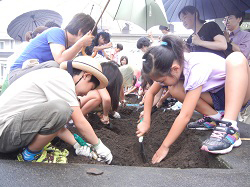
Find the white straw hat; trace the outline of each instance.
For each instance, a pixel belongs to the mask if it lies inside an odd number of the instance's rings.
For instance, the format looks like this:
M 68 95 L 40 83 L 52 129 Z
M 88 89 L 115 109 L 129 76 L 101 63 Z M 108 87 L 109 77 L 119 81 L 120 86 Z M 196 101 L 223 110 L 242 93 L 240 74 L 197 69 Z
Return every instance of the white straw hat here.
M 95 89 L 100 89 L 105 88 L 108 84 L 108 80 L 104 74 L 102 72 L 102 68 L 100 64 L 93 58 L 88 56 L 77 56 L 72 62 L 72 67 L 76 69 L 79 69 L 85 72 L 90 73 L 98 79 L 100 83 L 98 87 Z M 67 61 L 60 63 L 60 68 L 66 70 L 67 70 Z

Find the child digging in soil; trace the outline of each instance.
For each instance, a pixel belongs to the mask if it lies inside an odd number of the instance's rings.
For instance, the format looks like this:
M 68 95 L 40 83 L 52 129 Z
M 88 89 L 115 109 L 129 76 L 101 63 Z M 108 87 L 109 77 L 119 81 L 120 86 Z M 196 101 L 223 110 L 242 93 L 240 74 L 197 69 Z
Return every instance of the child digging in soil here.
M 54 68 L 40 69 L 26 74 L 14 82 L 0 97 L 0 152 L 4 153 L 17 151 L 24 148 L 22 152 L 18 157 L 19 161 L 42 162 L 56 162 L 47 151 L 43 149 L 51 140 L 57 136 L 74 147 L 76 154 L 86 156 L 91 158 L 97 155 L 97 160 L 110 164 L 113 158 L 111 152 L 96 135 L 94 131 L 89 123 L 82 114 L 77 97 L 85 95 L 91 90 L 105 88 L 108 84 L 108 80 L 103 74 L 100 66 L 93 58 L 80 56 L 71 61 L 61 63 L 60 68 Z M 71 132 L 63 126 L 72 118 L 79 132 L 90 145 L 81 146 L 75 139 Z
M 180 113 L 175 120 L 167 136 L 160 147 L 153 156 L 152 163 L 158 163 L 167 156 L 170 147 L 180 135 L 186 127 L 192 129 L 213 129 L 211 136 L 203 142 L 201 149 L 208 152 L 216 154 L 224 154 L 230 152 L 233 147 L 237 147 L 241 145 L 239 130 L 237 126 L 237 117 L 242 107 L 246 105 L 250 98 L 250 83 L 249 68 L 246 59 L 242 53 L 238 52 L 234 52 L 225 59 L 215 54 L 206 52 L 194 52 L 188 53 L 184 52 L 184 47 L 183 42 L 179 37 L 169 35 L 163 37 L 162 42 L 160 46 L 153 47 L 148 50 L 143 57 L 145 60 L 143 64 L 143 71 L 147 74 L 155 81 L 146 94 L 144 109 L 144 120 L 138 124 L 136 134 L 140 137 L 150 130 L 150 114 L 154 95 L 160 90 L 162 86 L 168 86 L 171 95 L 183 103 Z M 194 122 L 188 123 L 195 109 L 206 117 Z M 218 110 L 225 110 L 224 117 Z
M 119 96 L 123 80 L 122 74 L 121 73 L 117 65 L 114 61 L 108 61 L 110 62 L 105 62 L 101 63 L 102 70 L 104 75 L 107 77 L 108 81 L 109 82 L 107 87 L 102 89 L 94 90 L 90 91 L 86 96 L 80 97 L 79 97 L 81 104 L 81 108 L 83 115 L 87 115 L 90 112 L 94 110 L 98 111 L 99 110 L 103 112 L 103 115 L 100 115 L 101 121 L 104 124 L 110 124 L 109 115 L 110 112 L 112 116 L 116 118 L 120 118 L 120 114 L 117 111 L 119 104 Z

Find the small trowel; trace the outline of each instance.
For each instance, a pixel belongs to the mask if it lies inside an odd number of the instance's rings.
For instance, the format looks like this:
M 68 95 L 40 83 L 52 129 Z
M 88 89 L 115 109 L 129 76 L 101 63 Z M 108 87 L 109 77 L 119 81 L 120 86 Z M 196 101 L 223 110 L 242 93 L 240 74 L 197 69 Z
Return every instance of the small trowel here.
M 143 142 L 144 136 L 140 136 L 139 138 L 140 148 L 141 155 L 143 162 L 143 163 L 147 163 L 147 158 L 145 152 L 144 143 Z M 143 120 L 143 118 L 141 118 L 140 121 L 141 123 Z
M 141 155 L 143 162 L 143 163 L 147 163 L 147 158 L 145 152 L 143 140 L 145 138 L 142 136 L 139 137 L 140 149 Z

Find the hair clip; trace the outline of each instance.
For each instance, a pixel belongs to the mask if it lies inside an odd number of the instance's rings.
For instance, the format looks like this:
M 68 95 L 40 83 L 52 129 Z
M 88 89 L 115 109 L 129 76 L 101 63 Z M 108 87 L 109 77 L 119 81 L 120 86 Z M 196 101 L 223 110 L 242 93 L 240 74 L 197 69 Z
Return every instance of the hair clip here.
M 167 46 L 169 44 L 166 42 L 161 42 L 162 47 L 163 46 Z

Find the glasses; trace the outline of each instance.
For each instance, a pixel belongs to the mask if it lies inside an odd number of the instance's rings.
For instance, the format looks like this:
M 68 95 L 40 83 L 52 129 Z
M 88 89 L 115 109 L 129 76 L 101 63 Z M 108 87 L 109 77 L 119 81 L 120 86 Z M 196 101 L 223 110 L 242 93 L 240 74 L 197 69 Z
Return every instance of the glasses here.
M 83 77 L 83 75 L 75 84 L 75 86 L 80 82 Z

